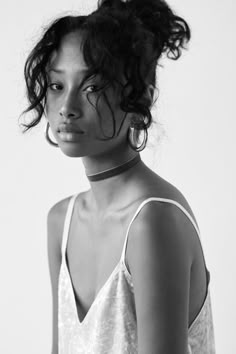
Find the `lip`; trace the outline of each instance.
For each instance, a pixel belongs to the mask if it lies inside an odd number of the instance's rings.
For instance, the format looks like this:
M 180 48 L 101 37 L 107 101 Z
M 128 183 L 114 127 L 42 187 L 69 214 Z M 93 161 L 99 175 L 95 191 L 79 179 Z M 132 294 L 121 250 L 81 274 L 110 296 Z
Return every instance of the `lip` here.
M 61 124 L 60 126 L 59 124 L 58 130 L 59 134 L 60 132 L 71 133 L 84 134 L 84 132 L 78 128 L 72 125 L 68 124 Z
M 68 143 L 79 143 L 81 142 L 83 133 L 73 132 L 62 132 L 62 131 L 58 133 L 58 135 L 61 141 Z

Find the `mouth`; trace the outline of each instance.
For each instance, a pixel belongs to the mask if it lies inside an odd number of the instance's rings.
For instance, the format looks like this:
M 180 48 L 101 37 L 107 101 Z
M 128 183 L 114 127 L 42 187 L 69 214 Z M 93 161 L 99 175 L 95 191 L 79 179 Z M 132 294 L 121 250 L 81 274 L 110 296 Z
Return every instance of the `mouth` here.
M 66 127 L 65 123 L 64 125 L 60 125 L 58 128 L 58 132 L 61 133 L 70 133 L 79 134 L 83 134 L 85 133 L 81 130 L 75 127 L 72 127 L 68 125 Z
M 68 131 L 59 131 L 58 134 L 60 141 L 62 141 L 66 143 L 80 143 L 82 139 L 83 132 L 73 131 L 74 132 Z
M 81 131 L 69 130 L 64 130 L 66 129 L 62 130 L 58 130 L 58 133 L 65 133 L 80 134 L 85 134 Z

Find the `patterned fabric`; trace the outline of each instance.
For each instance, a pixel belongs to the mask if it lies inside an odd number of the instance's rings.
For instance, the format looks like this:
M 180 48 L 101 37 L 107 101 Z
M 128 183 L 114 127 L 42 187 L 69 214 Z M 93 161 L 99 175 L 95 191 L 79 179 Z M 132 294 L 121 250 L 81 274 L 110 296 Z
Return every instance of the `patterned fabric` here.
M 174 200 L 154 197 L 148 198 L 141 203 L 138 208 L 130 223 L 127 231 L 121 258 L 119 262 L 106 282 L 97 295 L 88 312 L 81 323 L 77 313 L 76 299 L 66 260 L 66 247 L 71 219 L 75 200 L 78 194 L 76 194 L 70 199 L 66 215 L 63 234 L 62 245 L 62 260 L 59 277 L 58 294 L 58 338 L 59 354 L 138 354 L 137 339 L 137 325 L 135 307 L 134 292 L 131 274 L 129 273 L 125 264 L 125 254 L 129 229 L 133 221 L 139 212 L 146 203 L 155 200 L 174 204 L 180 208 L 187 216 L 193 224 L 200 239 L 200 233 L 191 215 L 178 203 Z M 209 287 L 210 273 L 206 268 L 208 279 L 208 290 L 202 307 L 197 316 L 189 328 L 188 333 L 188 354 L 215 354 L 214 330 L 213 325 L 211 303 Z

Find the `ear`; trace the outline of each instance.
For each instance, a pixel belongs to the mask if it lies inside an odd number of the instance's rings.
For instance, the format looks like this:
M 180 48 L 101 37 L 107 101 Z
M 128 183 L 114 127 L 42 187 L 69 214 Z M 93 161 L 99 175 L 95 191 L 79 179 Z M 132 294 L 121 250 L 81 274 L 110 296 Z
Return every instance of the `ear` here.
M 47 113 L 47 107 L 45 103 L 44 105 L 43 109 L 44 107 L 44 112 L 43 113 L 46 119 L 47 120 L 48 120 Z
M 154 85 L 150 84 L 148 84 L 146 88 L 146 91 L 143 96 L 141 100 L 141 102 L 143 102 L 147 103 L 149 107 L 152 106 L 155 90 L 155 89 Z M 132 122 L 132 120 L 136 120 L 138 116 L 137 113 L 130 113 L 130 122 Z
M 150 84 L 149 84 L 147 88 L 147 92 L 146 93 L 147 97 L 150 102 L 150 104 L 152 103 L 154 95 L 155 89 L 154 85 Z
M 154 85 L 150 84 L 148 84 L 146 90 L 146 91 L 143 97 L 143 101 L 144 101 L 150 106 L 152 105 L 155 89 Z

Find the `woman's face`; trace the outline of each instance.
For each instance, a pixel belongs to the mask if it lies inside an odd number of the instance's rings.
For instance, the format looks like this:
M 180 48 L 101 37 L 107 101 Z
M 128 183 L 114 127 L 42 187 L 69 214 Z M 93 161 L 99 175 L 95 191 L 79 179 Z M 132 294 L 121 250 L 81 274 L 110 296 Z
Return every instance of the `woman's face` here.
M 116 126 L 116 134 L 112 140 L 100 141 L 113 135 L 113 124 L 112 113 L 104 98 L 100 91 L 94 92 L 95 86 L 99 86 L 103 82 L 99 81 L 99 77 L 90 79 L 80 87 L 82 80 L 86 73 L 87 68 L 80 50 L 80 36 L 78 32 L 69 34 L 65 36 L 58 51 L 53 54 L 48 71 L 49 83 L 46 99 L 46 115 L 50 125 L 53 134 L 59 146 L 64 153 L 69 156 L 78 157 L 105 154 L 123 144 L 127 144 L 127 131 L 130 124 L 129 114 L 125 118 L 125 113 L 119 107 L 118 92 L 110 86 L 106 90 L 106 94 L 113 112 Z M 66 125 L 66 123 L 83 132 L 74 134 L 60 132 L 61 127 Z M 97 106 L 100 116 L 100 118 L 95 108 L 98 95 L 101 95 Z M 124 119 L 124 123 L 118 137 L 116 136 Z M 87 99 L 87 93 L 90 93 L 88 97 L 92 104 Z

